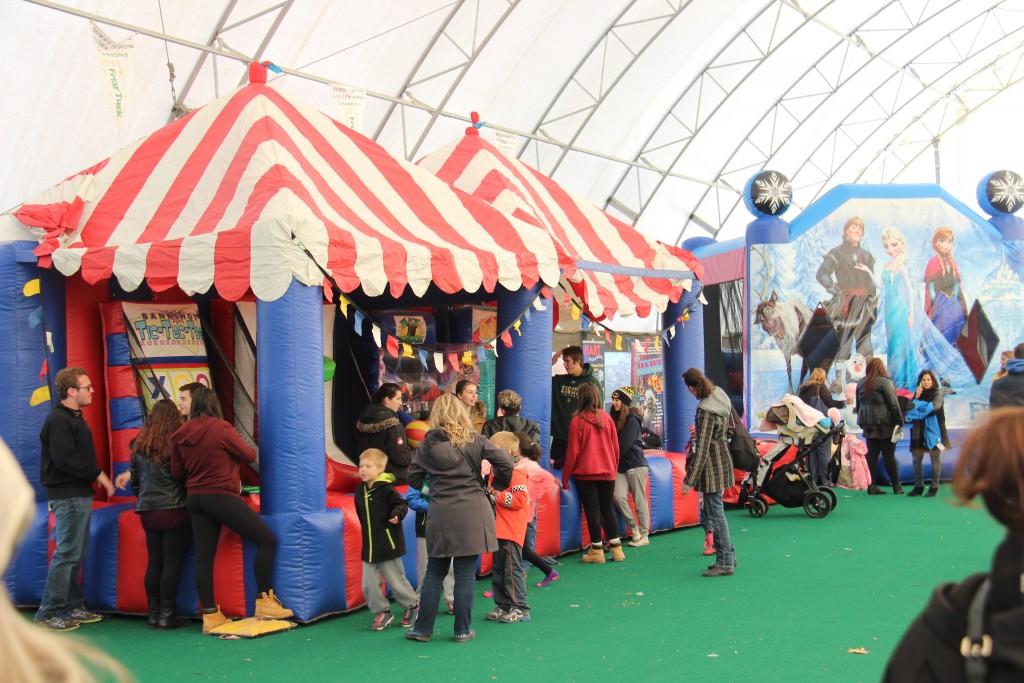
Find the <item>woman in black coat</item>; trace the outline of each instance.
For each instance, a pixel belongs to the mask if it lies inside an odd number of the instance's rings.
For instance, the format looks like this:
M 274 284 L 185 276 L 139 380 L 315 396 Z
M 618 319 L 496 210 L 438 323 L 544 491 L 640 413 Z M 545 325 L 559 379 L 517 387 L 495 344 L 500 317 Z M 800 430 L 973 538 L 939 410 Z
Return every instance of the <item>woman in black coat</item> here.
M 868 495 L 877 495 L 886 493 L 877 486 L 876 477 L 879 455 L 883 456 L 886 468 L 893 486 L 893 494 L 901 494 L 905 492 L 900 484 L 897 464 L 895 456 L 896 443 L 893 439 L 894 430 L 905 422 L 898 404 L 894 386 L 888 375 L 884 366 L 879 358 L 873 358 L 868 361 L 865 377 L 857 383 L 856 396 L 856 408 L 857 420 L 867 444 L 867 460 L 870 470 L 871 482 L 868 488 Z
M 372 402 L 365 407 L 357 420 L 355 437 L 356 451 L 352 459 L 357 462 L 360 454 L 367 449 L 376 448 L 385 452 L 388 457 L 387 467 L 385 471 L 395 475 L 395 486 L 407 484 L 408 469 L 414 453 L 407 442 L 405 429 L 397 413 L 403 403 L 401 387 L 394 383 L 383 383 L 373 395 Z
M 982 680 L 991 683 L 1024 681 L 1024 586 L 1020 583 L 1024 570 L 1024 478 L 1024 408 L 1005 408 L 992 411 L 986 424 L 977 426 L 964 443 L 954 474 L 953 492 L 963 505 L 980 496 L 989 513 L 1007 529 L 1006 537 L 994 553 L 990 574 L 975 574 L 958 583 L 946 583 L 937 587 L 925 609 L 910 626 L 892 655 L 883 678 L 883 682 L 948 683 L 970 680 Z M 969 615 L 976 600 L 981 607 L 978 615 L 981 626 L 973 637 L 969 637 Z M 978 678 L 969 679 L 966 674 L 967 665 L 984 667 Z

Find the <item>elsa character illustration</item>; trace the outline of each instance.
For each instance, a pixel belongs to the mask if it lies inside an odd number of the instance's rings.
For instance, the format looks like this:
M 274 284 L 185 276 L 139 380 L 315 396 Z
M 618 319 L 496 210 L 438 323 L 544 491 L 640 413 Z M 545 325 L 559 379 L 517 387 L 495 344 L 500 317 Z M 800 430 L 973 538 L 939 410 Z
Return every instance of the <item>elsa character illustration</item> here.
M 910 304 L 914 301 L 914 289 L 906 264 L 906 239 L 902 232 L 892 225 L 884 229 L 881 236 L 882 245 L 890 259 L 881 272 L 881 288 L 883 293 L 884 317 L 887 340 L 887 354 L 886 365 L 895 387 L 908 389 L 917 385 L 918 363 L 910 333 L 914 328 L 914 312 Z
M 954 239 L 953 231 L 947 227 L 939 227 L 933 235 L 932 242 L 935 255 L 927 264 L 924 276 L 925 289 L 924 306 L 925 313 L 949 344 L 954 344 L 961 331 L 967 315 L 967 306 L 962 292 L 960 275 L 952 254 Z

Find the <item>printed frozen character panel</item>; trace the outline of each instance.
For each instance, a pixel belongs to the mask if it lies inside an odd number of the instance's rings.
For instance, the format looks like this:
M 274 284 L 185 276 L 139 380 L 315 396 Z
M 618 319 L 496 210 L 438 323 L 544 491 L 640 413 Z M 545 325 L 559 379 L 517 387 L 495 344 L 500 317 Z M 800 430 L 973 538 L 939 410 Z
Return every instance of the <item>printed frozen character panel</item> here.
M 848 395 L 857 356 L 882 358 L 897 388 L 914 392 L 920 370 L 933 369 L 947 388 L 945 410 L 948 427 L 967 427 L 987 406 L 992 377 L 999 369 L 999 351 L 1024 339 L 1024 286 L 1021 281 L 1020 249 L 1017 243 L 1004 243 L 989 224 L 939 197 L 911 198 L 851 198 L 801 233 L 795 224 L 791 243 L 750 247 L 750 405 L 759 418 L 773 402 L 800 386 L 813 367 L 825 367 L 834 397 Z M 852 427 L 852 409 L 845 414 Z

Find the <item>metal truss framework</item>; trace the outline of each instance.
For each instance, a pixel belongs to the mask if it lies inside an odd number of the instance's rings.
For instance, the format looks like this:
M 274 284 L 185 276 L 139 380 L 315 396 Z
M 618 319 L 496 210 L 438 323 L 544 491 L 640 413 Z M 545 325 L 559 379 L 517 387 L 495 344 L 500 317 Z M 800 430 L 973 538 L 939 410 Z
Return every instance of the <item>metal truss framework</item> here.
M 715 235 L 728 225 L 749 221 L 737 209 L 742 203 L 739 187 L 754 173 L 770 166 L 790 177 L 798 203 L 808 204 L 839 182 L 894 182 L 951 128 L 1024 76 L 1024 0 L 769 0 L 728 38 L 678 95 L 630 159 L 578 145 L 581 135 L 617 85 L 631 78 L 644 78 L 638 62 L 672 24 L 702 9 L 694 0 L 629 0 L 560 86 L 531 132 L 491 126 L 523 137 L 520 156 L 553 177 L 569 153 L 589 154 L 623 170 L 605 205 L 639 227 L 659 192 L 674 192 L 683 182 L 694 195 L 688 216 L 681 216 L 674 242 L 680 242 L 693 226 Z M 388 127 L 401 126 L 405 158 L 414 160 L 438 118 L 467 119 L 444 110 L 467 73 L 519 6 L 521 0 L 455 0 L 396 93 L 366 93 L 390 103 L 372 136 L 377 140 Z M 26 1 L 126 28 L 202 52 L 175 101 L 175 113 L 183 109 L 186 96 L 212 56 L 240 60 L 260 58 L 295 1 L 279 1 L 246 18 L 230 21 L 239 0 L 228 0 L 205 45 L 63 7 L 49 0 Z M 714 140 L 723 151 L 692 172 L 691 152 L 705 136 L 720 136 L 715 119 L 736 108 L 760 111 L 723 140 Z M 269 16 L 273 19 L 253 55 L 244 55 L 227 46 L 232 29 Z M 776 79 L 779 58 L 806 43 L 821 46 L 821 53 L 804 61 L 803 71 Z M 750 84 L 779 81 L 778 97 L 748 102 Z M 324 77 L 287 70 L 296 76 L 329 83 Z M 452 61 L 453 50 L 463 58 Z

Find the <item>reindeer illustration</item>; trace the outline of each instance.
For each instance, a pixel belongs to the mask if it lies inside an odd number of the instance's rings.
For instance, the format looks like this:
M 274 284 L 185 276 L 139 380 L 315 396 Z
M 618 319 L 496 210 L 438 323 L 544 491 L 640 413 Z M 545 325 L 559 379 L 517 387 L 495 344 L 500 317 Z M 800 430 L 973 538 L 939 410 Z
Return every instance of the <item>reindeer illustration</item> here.
M 799 342 L 812 316 L 808 307 L 801 300 L 779 302 L 777 292 L 773 289 L 766 300 L 765 295 L 772 278 L 768 260 L 763 253 L 758 251 L 765 263 L 765 271 L 763 277 L 764 288 L 758 295 L 761 300 L 756 306 L 754 320 L 773 340 L 784 356 L 790 393 L 794 391 L 792 379 L 792 357 L 797 351 Z M 809 371 L 806 362 L 802 362 L 799 380 L 801 384 Z

